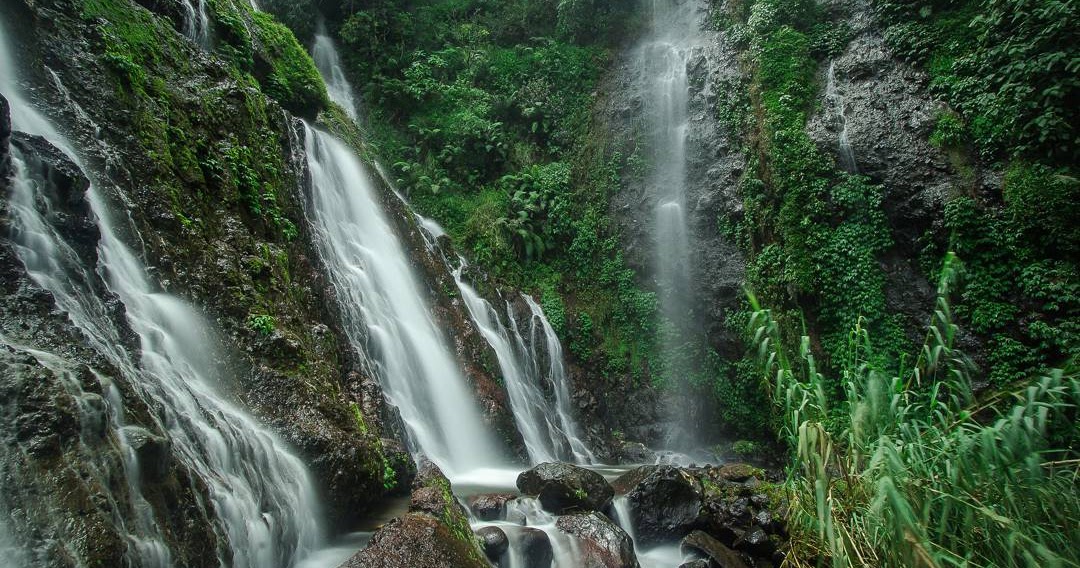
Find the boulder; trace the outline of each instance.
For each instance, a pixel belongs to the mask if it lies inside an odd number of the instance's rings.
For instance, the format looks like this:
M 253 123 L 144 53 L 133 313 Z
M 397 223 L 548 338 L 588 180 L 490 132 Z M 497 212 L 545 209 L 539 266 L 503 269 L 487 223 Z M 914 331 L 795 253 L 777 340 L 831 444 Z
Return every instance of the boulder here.
M 409 513 L 386 524 L 373 536 L 369 546 L 352 557 L 342 568 L 399 568 L 423 566 L 429 568 L 457 568 L 490 567 L 470 526 L 463 507 L 454 499 L 449 481 L 435 464 L 426 460 L 421 465 L 414 481 Z
M 544 463 L 520 474 L 517 480 L 517 488 L 527 495 L 536 495 L 545 509 L 557 514 L 561 514 L 577 510 L 603 510 L 610 504 L 614 495 L 614 490 L 600 474 L 580 467 L 563 463 Z
M 617 494 L 627 494 L 643 480 L 656 470 L 658 466 L 650 465 L 646 465 L 638 467 L 627 472 L 614 480 L 611 484 Z
M 681 547 L 683 554 L 695 554 L 704 556 L 710 559 L 713 565 L 722 568 L 749 568 L 753 566 L 742 555 L 726 546 L 716 539 L 701 531 L 694 531 L 682 541 Z
M 640 442 L 626 441 L 622 441 L 618 446 L 617 451 L 623 462 L 633 464 L 637 463 L 642 464 L 655 462 L 656 457 L 656 453 Z
M 523 528 L 516 530 L 513 538 L 516 554 L 521 561 L 520 568 L 550 568 L 554 557 L 553 548 L 548 535 L 543 530 L 532 528 Z
M 409 513 L 404 516 L 392 520 L 376 532 L 368 546 L 345 563 L 341 568 L 489 568 L 489 564 L 478 552 L 475 545 L 471 546 L 456 535 L 449 526 L 435 518 L 423 513 Z
M 496 493 L 494 494 L 482 494 L 469 497 L 466 502 L 475 517 L 486 521 L 501 520 L 506 518 L 506 504 L 517 497 L 513 494 L 503 493 Z
M 498 563 L 500 559 L 507 551 L 509 547 L 509 541 L 506 534 L 501 528 L 494 526 L 489 526 L 478 529 L 476 533 L 480 539 L 482 549 L 489 560 Z
M 559 517 L 555 526 L 561 531 L 578 539 L 578 547 L 581 555 L 578 566 L 582 568 L 638 568 L 639 565 L 635 555 L 633 542 L 627 533 L 602 513 L 593 511 L 588 513 L 581 513 Z
M 681 538 L 704 524 L 707 514 L 701 482 L 689 471 L 671 466 L 659 466 L 646 476 L 626 494 L 631 518 L 639 544 L 648 546 Z
M 759 470 L 748 464 L 742 463 L 727 464 L 720 467 L 717 473 L 720 478 L 729 481 L 741 483 L 747 481 L 758 474 Z
M 705 559 L 696 559 L 684 563 L 679 566 L 679 568 L 713 568 L 712 564 L 709 560 Z

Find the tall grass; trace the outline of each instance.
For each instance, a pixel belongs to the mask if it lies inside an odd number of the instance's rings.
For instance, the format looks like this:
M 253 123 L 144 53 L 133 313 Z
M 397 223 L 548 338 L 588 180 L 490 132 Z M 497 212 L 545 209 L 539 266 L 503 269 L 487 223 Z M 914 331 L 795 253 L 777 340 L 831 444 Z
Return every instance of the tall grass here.
M 791 567 L 808 565 L 910 567 L 1080 566 L 1080 479 L 1077 456 L 1052 447 L 1049 436 L 1052 420 L 1075 431 L 1080 395 L 1080 381 L 1074 370 L 1052 372 L 981 404 L 971 394 L 973 366 L 953 344 L 957 333 L 947 302 L 949 288 L 958 274 L 958 261 L 947 258 L 939 286 L 937 307 L 920 354 L 912 365 L 888 372 L 872 366 L 871 341 L 859 321 L 850 334 L 850 357 L 838 367 L 845 399 L 830 400 L 807 337 L 803 339 L 797 356 L 788 356 L 781 344 L 778 323 L 756 304 L 751 328 L 773 400 L 783 414 L 781 434 L 792 444 L 794 461 L 787 484 L 790 501 L 792 550 L 787 562 Z

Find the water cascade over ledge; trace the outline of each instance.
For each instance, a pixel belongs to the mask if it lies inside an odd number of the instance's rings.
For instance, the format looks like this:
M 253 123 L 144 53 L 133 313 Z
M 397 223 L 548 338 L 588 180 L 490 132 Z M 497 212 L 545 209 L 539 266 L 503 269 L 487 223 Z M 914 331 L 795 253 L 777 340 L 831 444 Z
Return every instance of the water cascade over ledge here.
M 423 453 L 441 467 L 450 479 L 479 469 L 498 468 L 505 463 L 484 423 L 465 378 L 423 298 L 405 252 L 375 196 L 373 180 L 353 150 L 330 134 L 305 126 L 305 143 L 312 187 L 305 203 L 305 213 L 314 233 L 317 244 L 342 310 L 347 334 L 354 347 L 380 381 L 386 399 L 400 411 L 414 452 Z
M 530 296 L 523 294 L 522 299 L 530 308 L 529 327 L 526 339 L 520 331 L 511 302 L 506 300 L 504 316 L 510 327 L 503 324 L 503 317 L 461 277 L 466 262 L 461 258 L 461 264 L 453 273 L 458 289 L 474 323 L 497 355 L 502 377 L 507 389 L 515 421 L 522 434 L 531 464 L 554 461 L 570 461 L 581 464 L 593 463 L 596 459 L 580 436 L 578 426 L 571 413 L 569 391 L 560 343 L 539 305 Z M 544 393 L 549 390 L 553 393 L 552 400 Z M 544 342 L 543 349 L 538 349 L 542 336 Z
M 97 183 L 91 185 L 86 196 L 100 235 L 97 266 L 87 266 L 55 225 L 46 180 L 35 176 L 24 157 L 15 156 L 17 177 L 11 198 L 14 213 L 12 237 L 19 255 L 33 281 L 51 293 L 60 308 L 90 343 L 120 374 L 121 378 L 154 413 L 155 428 L 167 435 L 174 456 L 204 485 L 211 501 L 203 507 L 221 541 L 217 556 L 222 565 L 257 568 L 292 566 L 319 547 L 323 538 L 320 509 L 306 467 L 276 436 L 218 393 L 215 386 L 228 380 L 211 355 L 222 350 L 207 332 L 212 325 L 183 300 L 160 292 L 150 280 L 140 258 L 121 240 L 119 229 Z M 159 527 L 137 493 L 139 466 L 132 458 L 126 469 L 127 486 L 134 489 L 134 512 L 124 514 L 129 545 L 127 555 L 133 566 L 167 566 L 173 564 Z M 22 98 L 6 44 L 0 47 L 0 89 L 11 103 L 14 129 L 44 137 L 86 171 L 76 150 L 43 115 Z M 108 291 L 120 299 L 127 325 L 137 338 L 138 350 L 126 349 L 125 333 L 111 317 L 107 302 L 92 283 L 100 272 Z M 104 386 L 120 445 L 126 446 L 120 395 Z

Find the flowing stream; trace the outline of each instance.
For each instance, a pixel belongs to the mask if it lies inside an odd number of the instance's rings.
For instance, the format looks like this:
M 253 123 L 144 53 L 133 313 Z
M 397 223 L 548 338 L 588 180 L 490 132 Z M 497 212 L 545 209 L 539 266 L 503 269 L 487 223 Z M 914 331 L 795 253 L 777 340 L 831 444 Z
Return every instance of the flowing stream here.
M 181 0 L 181 6 L 185 13 L 183 33 L 188 39 L 205 49 L 209 49 L 210 45 L 210 24 L 207 6 L 208 0 Z
M 45 179 L 37 178 L 22 157 L 16 155 L 17 179 L 12 193 L 13 237 L 20 258 L 35 282 L 53 294 L 58 305 L 89 341 L 120 373 L 122 378 L 155 413 L 156 428 L 167 434 L 174 454 L 206 487 L 213 506 L 206 511 L 223 543 L 217 554 L 222 565 L 257 568 L 292 566 L 319 546 L 323 540 L 319 506 L 306 468 L 277 437 L 217 393 L 216 386 L 227 380 L 210 355 L 222 350 L 204 330 L 212 329 L 208 321 L 182 300 L 159 291 L 151 282 L 139 257 L 119 238 L 119 232 L 97 183 L 86 194 L 100 234 L 98 266 L 85 266 L 53 222 Z M 0 47 L 0 89 L 12 104 L 13 129 L 45 137 L 81 166 L 78 152 L 21 94 L 6 44 Z M 132 514 L 129 557 L 137 566 L 167 566 L 173 561 L 153 518 L 146 509 Z M 124 347 L 124 333 L 110 317 L 104 301 L 90 284 L 98 273 L 123 305 L 127 323 L 138 339 L 139 349 L 131 352 Z M 114 425 L 123 429 L 123 411 L 118 393 L 108 390 Z M 135 508 L 140 508 L 137 462 L 127 467 L 128 487 L 136 493 Z

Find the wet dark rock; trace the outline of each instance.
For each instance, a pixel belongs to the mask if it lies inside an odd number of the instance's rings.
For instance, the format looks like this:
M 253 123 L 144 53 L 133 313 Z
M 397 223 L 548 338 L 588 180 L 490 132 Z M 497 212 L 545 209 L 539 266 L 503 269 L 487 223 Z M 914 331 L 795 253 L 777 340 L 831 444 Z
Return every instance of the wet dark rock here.
M 655 460 L 656 454 L 641 442 L 624 441 L 619 444 L 617 450 L 623 462 L 632 464 L 637 463 L 650 463 Z
M 560 517 L 555 524 L 559 530 L 579 539 L 578 546 L 581 553 L 580 568 L 637 568 L 639 564 L 634 553 L 634 545 L 628 534 L 604 514 L 594 511 L 587 513 L 581 513 Z
M 500 527 L 493 526 L 484 527 L 476 531 L 477 536 L 481 539 L 481 545 L 486 557 L 490 560 L 497 563 L 507 551 L 509 546 L 509 541 L 507 535 Z
M 625 494 L 629 492 L 643 480 L 655 471 L 660 466 L 646 465 L 635 468 L 625 473 L 610 483 L 617 494 Z
M 600 474 L 574 465 L 553 462 L 541 464 L 520 474 L 517 480 L 517 486 L 524 494 L 537 496 L 545 509 L 557 514 L 561 514 L 576 510 L 603 510 L 610 504 L 614 495 L 613 489 Z
M 6 189 L 6 181 L 10 174 L 11 163 L 9 145 L 11 132 L 10 109 L 7 99 L 0 95 L 0 189 Z
M 697 554 L 702 555 L 710 559 L 713 565 L 722 568 L 750 568 L 753 564 L 741 554 L 729 548 L 716 539 L 701 531 L 695 531 L 682 540 L 681 548 L 684 554 Z
M 745 551 L 755 556 L 768 557 L 772 555 L 776 550 L 776 546 L 770 539 L 768 534 L 761 527 L 753 526 L 734 542 L 733 546 L 735 549 Z
M 374 535 L 368 547 L 343 564 L 341 568 L 489 568 L 489 564 L 481 558 L 443 523 L 428 515 L 420 513 L 408 513 L 403 517 L 392 520 Z
M 516 494 L 498 493 L 496 494 L 483 494 L 469 497 L 466 502 L 469 508 L 478 519 L 488 521 L 505 519 L 507 502 L 516 498 Z
M 759 470 L 748 464 L 738 463 L 736 464 L 727 464 L 720 467 L 717 472 L 719 477 L 725 480 L 735 482 L 745 482 L 756 475 Z
M 696 477 L 686 470 L 671 466 L 660 466 L 655 469 L 626 494 L 631 517 L 639 544 L 648 546 L 680 538 L 704 523 L 707 511 L 704 506 L 702 484 Z
M 168 474 L 171 457 L 171 444 L 167 438 L 155 434 L 144 428 L 137 426 L 125 426 L 124 435 L 135 454 L 137 458 L 143 479 L 149 482 L 158 482 L 163 480 Z
M 515 530 L 514 544 L 520 551 L 520 557 L 525 560 L 526 568 L 546 568 L 550 567 L 554 557 L 553 548 L 548 534 L 541 530 L 527 527 Z
M 713 568 L 713 564 L 709 560 L 703 559 L 696 559 L 684 563 L 679 566 L 679 568 Z

